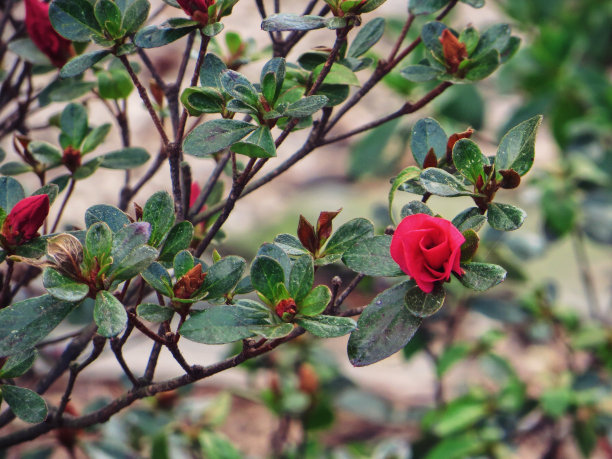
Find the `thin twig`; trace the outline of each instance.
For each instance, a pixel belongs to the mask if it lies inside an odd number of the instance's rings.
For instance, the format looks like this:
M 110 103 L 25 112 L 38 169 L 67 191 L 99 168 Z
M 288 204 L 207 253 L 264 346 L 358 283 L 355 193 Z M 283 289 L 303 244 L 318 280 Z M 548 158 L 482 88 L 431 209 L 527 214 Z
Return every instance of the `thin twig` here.
M 51 229 L 51 233 L 55 232 L 57 228 L 64 210 L 74 190 L 76 182 L 74 178 L 71 178 L 68 188 L 56 217 L 56 219 Z

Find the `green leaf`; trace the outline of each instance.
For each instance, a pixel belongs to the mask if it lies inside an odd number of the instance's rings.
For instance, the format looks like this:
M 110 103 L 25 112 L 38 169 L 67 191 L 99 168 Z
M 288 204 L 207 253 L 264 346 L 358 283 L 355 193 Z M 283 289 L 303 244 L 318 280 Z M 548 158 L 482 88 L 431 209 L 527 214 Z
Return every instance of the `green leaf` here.
M 174 256 L 173 265 L 175 278 L 179 279 L 195 266 L 195 260 L 192 254 L 187 250 L 183 250 Z M 203 271 L 205 271 L 209 268 L 203 266 Z
M 168 297 L 173 297 L 172 281 L 166 269 L 160 264 L 154 261 L 146 270 L 141 273 L 142 278 L 153 288 L 158 292 Z M 175 274 L 178 280 L 184 273 Z M 191 258 L 192 262 L 193 265 L 193 258 Z
M 386 0 L 368 0 L 360 7 L 359 12 L 362 13 L 367 13 L 372 11 L 376 9 L 386 2 Z
M 110 53 L 108 50 L 101 50 L 79 55 L 69 60 L 62 68 L 59 75 L 63 78 L 73 77 L 81 74 L 94 65 Z
M 485 2 L 485 0 L 460 0 L 460 1 L 473 7 L 474 8 L 481 8 L 484 6 Z
M 299 118 L 307 117 L 315 113 L 324 107 L 325 107 L 328 102 L 328 97 L 321 95 L 314 95 L 305 97 L 289 105 L 283 113 L 284 116 Z
M 25 198 L 25 193 L 20 183 L 16 180 L 10 177 L 0 177 L 0 207 L 8 214 L 16 203 Z
M 211 155 L 231 146 L 251 132 L 257 129 L 257 127 L 249 123 L 243 121 L 226 119 L 219 119 L 206 122 L 196 127 L 191 133 L 187 135 L 183 144 L 184 153 L 198 157 L 204 157 Z
M 405 300 L 406 306 L 411 313 L 417 317 L 423 318 L 428 317 L 436 313 L 443 305 L 445 298 L 445 291 L 443 287 L 438 284 L 431 293 L 425 293 L 417 286 L 413 287 L 406 293 Z
M 497 171 L 511 169 L 515 171 L 520 175 L 524 175 L 529 171 L 533 164 L 535 153 L 535 138 L 537 130 L 542 121 L 542 116 L 538 115 L 523 122 L 513 128 L 505 134 L 500 143 L 496 154 L 495 163 L 495 167 Z
M 142 148 L 136 147 L 130 147 L 108 153 L 101 156 L 102 160 L 100 167 L 111 169 L 119 169 L 123 170 L 132 169 L 140 166 L 147 162 L 150 158 L 150 156 L 147 151 Z
M 209 37 L 213 37 L 217 35 L 222 32 L 224 28 L 224 24 L 219 22 L 215 22 L 215 23 L 205 25 L 201 30 L 202 34 Z
M 151 235 L 148 243 L 154 247 L 158 247 L 164 239 L 174 224 L 175 220 L 174 203 L 173 198 L 165 191 L 158 191 L 149 198 L 144 206 L 142 220 L 151 224 Z
M 31 390 L 11 385 L 6 384 L 0 386 L 0 392 L 3 398 L 10 407 L 13 413 L 20 419 L 26 422 L 34 424 L 43 422 L 46 418 L 48 413 L 46 402 L 36 393 Z
M 491 75 L 500 65 L 500 58 L 498 50 L 490 50 L 489 52 L 477 58 L 466 61 L 459 68 L 465 70 L 465 79 L 472 81 L 479 81 Z
M 213 54 L 209 53 L 205 57 L 200 74 L 200 80 L 201 86 L 213 88 L 219 92 L 223 92 L 223 87 L 221 83 L 221 76 L 227 69 L 226 65 L 220 58 Z
M 404 274 L 390 256 L 390 249 L 391 237 L 386 235 L 382 235 L 360 240 L 344 253 L 342 260 L 351 270 L 371 276 L 399 276 Z
M 244 140 L 233 144 L 230 149 L 234 152 L 253 158 L 268 158 L 276 156 L 276 149 L 274 141 L 269 128 L 266 126 L 260 126 L 248 137 Z
M 38 189 L 34 192 L 33 192 L 31 196 L 46 194 L 48 196 L 50 205 L 52 205 L 56 198 L 59 192 L 59 186 L 53 183 L 47 183 L 47 184 Z
M 347 67 L 338 63 L 336 63 L 331 66 L 329 73 L 325 76 L 324 81 L 325 84 L 338 85 L 338 84 L 342 85 L 361 86 L 354 72 Z M 321 64 L 315 68 L 312 73 L 312 78 L 315 82 L 326 64 Z
M 314 282 L 314 265 L 312 257 L 309 255 L 302 255 L 295 260 L 290 272 L 288 289 L 291 296 L 295 301 L 299 305 L 310 292 Z
M 263 94 L 268 102 L 272 105 L 274 105 L 281 92 L 286 73 L 286 63 L 284 58 L 277 57 L 267 61 L 262 69 L 260 79 Z
M 298 303 L 298 313 L 304 316 L 316 316 L 320 314 L 324 311 L 331 300 L 332 297 L 330 289 L 324 285 L 319 285 L 311 291 L 308 294 L 305 298 Z
M 429 150 L 433 148 L 436 158 L 440 159 L 445 157 L 447 144 L 448 139 L 444 131 L 437 121 L 431 118 L 425 118 L 418 121 L 413 127 L 411 137 L 410 143 L 413 156 L 418 165 L 422 167 Z
M 347 56 L 350 57 L 356 58 L 364 54 L 379 41 L 384 33 L 385 25 L 385 20 L 382 18 L 374 18 L 374 19 L 362 26 L 350 46 Z
M 253 261 L 250 272 L 252 285 L 255 289 L 272 302 L 276 301 L 275 294 L 275 288 L 278 283 L 285 284 L 285 277 L 283 267 L 275 260 L 267 256 L 259 256 Z
M 419 83 L 430 81 L 441 77 L 444 73 L 438 69 L 428 65 L 423 65 L 420 64 L 416 65 L 411 65 L 405 68 L 400 71 L 400 75 L 408 80 L 412 82 Z
M 357 329 L 352 333 L 348 342 L 348 356 L 353 366 L 360 367 L 375 363 L 386 358 L 402 349 L 411 339 L 421 324 L 421 320 L 409 312 L 405 305 L 405 297 L 408 291 L 416 285 L 413 281 L 405 281 L 390 288 L 379 294 L 366 308 L 358 320 Z
M 111 128 L 111 123 L 106 123 L 93 129 L 88 133 L 83 142 L 81 150 L 82 154 L 88 153 L 92 151 L 103 142 L 109 132 Z
M 408 8 L 410 13 L 414 15 L 419 15 L 430 14 L 435 12 L 441 9 L 447 5 L 450 0 L 410 0 Z
M 461 139 L 455 143 L 452 152 L 452 157 L 454 165 L 461 174 L 473 183 L 476 183 L 479 176 L 485 178 L 484 166 L 488 164 L 488 160 L 482 153 L 477 145 L 469 139 Z
M 177 40 L 190 33 L 198 27 L 196 25 L 189 27 L 174 28 L 166 26 L 161 26 L 151 25 L 153 26 L 148 26 L 138 31 L 134 38 L 134 44 L 143 49 L 154 48 L 164 46 Z
M 60 300 L 75 302 L 79 301 L 85 298 L 89 292 L 89 288 L 86 284 L 80 283 L 68 277 L 61 274 L 53 268 L 46 268 L 43 272 L 43 284 L 47 291 L 54 297 Z
M 70 40 L 80 42 L 89 42 L 92 36 L 102 37 L 101 29 L 95 17 L 93 4 L 87 0 L 55 0 L 51 2 L 49 9 L 49 18 L 54 29 L 61 35 Z
M 133 0 L 127 2 L 127 5 L 123 9 L 122 21 L 121 28 L 128 34 L 135 32 L 144 24 L 149 14 L 150 8 L 150 3 L 146 0 Z
M 137 308 L 137 315 L 145 320 L 153 323 L 157 323 L 171 320 L 174 314 L 174 310 L 170 308 L 153 303 L 141 303 Z
M 275 244 L 266 243 L 261 246 L 257 252 L 256 257 L 262 256 L 266 256 L 272 258 L 278 262 L 283 269 L 285 280 L 286 282 L 290 277 L 290 273 L 292 268 L 292 264 L 290 259 L 288 255 L 284 252 L 282 248 Z
M 33 171 L 32 167 L 24 163 L 15 161 L 11 161 L 5 163 L 0 166 L 0 174 L 8 176 L 14 176 Z
M 190 245 L 193 237 L 194 231 L 193 225 L 187 221 L 182 221 L 173 226 L 165 240 L 160 251 L 159 257 L 159 261 L 163 262 L 172 263 L 176 254 L 183 250 L 187 249 Z
M 463 275 L 459 277 L 460 280 L 463 285 L 471 289 L 478 291 L 484 291 L 504 281 L 507 273 L 502 267 L 494 264 L 480 263 L 473 262 L 460 265 L 464 271 Z
M 257 107 L 259 103 L 259 99 L 258 92 L 245 76 L 233 70 L 226 70 L 221 75 L 221 83 L 224 91 L 233 97 L 253 107 Z
M 342 254 L 352 247 L 358 241 L 374 236 L 374 226 L 369 220 L 362 218 L 356 218 L 342 225 L 335 231 L 327 242 L 324 253 L 325 255 L 334 254 Z
M 193 314 L 188 318 L 179 330 L 180 334 L 191 341 L 207 344 L 223 344 L 236 341 L 250 337 L 255 334 L 250 328 L 260 325 L 268 325 L 269 312 L 266 308 L 253 301 L 247 300 L 239 300 L 236 305 L 226 306 L 215 306 Z
M 527 215 L 525 211 L 517 207 L 511 205 L 505 204 L 491 203 L 488 208 L 487 213 L 487 218 L 490 225 L 495 229 L 502 231 L 512 231 L 518 229 L 523 223 Z
M 488 410 L 487 403 L 468 396 L 453 400 L 444 410 L 433 427 L 433 430 L 439 437 L 444 438 L 456 433 L 460 432 L 468 428 L 488 415 Z
M 109 274 L 125 262 L 129 262 L 128 258 L 134 249 L 147 243 L 151 233 L 151 225 L 146 222 L 135 222 L 127 225 L 118 230 L 114 236 L 111 251 L 111 255 L 113 258 L 113 264 L 109 272 Z
M 191 88 L 186 88 L 181 95 L 181 102 L 188 111 L 191 116 L 197 116 L 203 113 L 222 113 L 224 101 L 222 96 L 216 89 L 208 88 L 193 87 Z
M 103 161 L 103 158 L 97 157 L 87 162 L 80 167 L 71 175 L 74 180 L 81 180 L 85 179 L 89 177 L 99 168 Z
M 62 112 L 60 120 L 60 127 L 62 131 L 62 135 L 60 137 L 60 142 L 63 149 L 70 145 L 78 150 L 88 132 L 88 122 L 87 113 L 82 104 L 71 103 L 66 106 Z M 65 141 L 62 141 L 62 136 L 65 136 Z
M 34 44 L 30 38 L 21 38 L 19 39 L 12 39 L 7 44 L 8 49 L 26 61 L 35 65 L 48 66 L 52 65 L 48 57 Z
M 109 277 L 119 281 L 131 279 L 148 268 L 153 261 L 157 258 L 158 252 L 152 247 L 146 245 L 142 245 L 133 249 L 123 261 L 115 267 L 115 263 L 109 271 Z
M 116 3 L 111 0 L 97 0 L 94 5 L 94 14 L 98 23 L 102 29 L 106 30 L 111 37 L 116 38 L 122 37 L 120 33 L 121 23 L 121 12 Z
M 85 239 L 85 248 L 87 257 L 91 258 L 96 257 L 100 262 L 105 256 L 110 255 L 112 245 L 113 235 L 112 231 L 109 226 L 109 225 L 104 222 L 96 222 L 88 228 Z
M 32 348 L 55 328 L 76 306 L 74 302 L 61 301 L 48 294 L 14 303 L 0 311 L 0 357 L 16 354 Z
M 295 236 L 288 234 L 284 233 L 279 235 L 274 239 L 274 243 L 289 255 L 292 256 L 299 256 L 309 253 L 303 246 L 299 240 Z
M 455 177 L 444 170 L 437 168 L 428 168 L 421 173 L 420 178 L 420 182 L 427 191 L 435 195 L 451 197 L 458 196 L 469 196 L 473 194 Z
M 420 176 L 421 170 L 417 167 L 413 166 L 409 166 L 400 172 L 397 177 L 394 178 L 392 184 L 388 197 L 388 205 L 389 215 L 392 222 L 396 222 L 393 215 L 393 209 L 392 207 L 395 193 L 401 185 L 410 180 L 412 180 Z
M 10 356 L 5 362 L 0 371 L 0 379 L 16 378 L 26 373 L 32 366 L 38 354 L 34 348 L 20 353 Z
M 126 70 L 122 68 L 113 68 L 107 71 L 103 70 L 96 73 L 96 74 L 100 96 L 105 99 L 117 100 L 118 99 L 126 99 L 130 94 L 134 88 L 131 78 Z
M 444 64 L 445 60 L 441 43 L 439 39 L 443 31 L 448 28 L 445 24 L 437 21 L 432 21 L 427 23 L 422 27 L 421 36 L 423 43 L 437 61 Z
M 427 205 L 420 201 L 412 201 L 404 206 L 403 207 L 400 215 L 402 219 L 410 215 L 420 214 L 424 214 L 432 216 L 434 215 L 430 208 Z
M 62 158 L 62 152 L 58 148 L 51 144 L 43 141 L 33 141 L 28 144 L 27 149 L 37 161 L 47 165 L 56 165 L 61 164 Z
M 511 36 L 511 27 L 507 24 L 495 24 L 487 29 L 481 36 L 477 47 L 473 55 L 474 57 L 486 54 L 492 50 L 497 50 L 500 54 L 507 46 Z
M 246 267 L 246 262 L 243 258 L 236 256 L 227 256 L 210 266 L 205 277 L 204 282 L 198 292 L 208 292 L 207 299 L 220 298 L 231 291 L 241 279 Z
M 116 207 L 104 204 L 100 204 L 88 208 L 85 214 L 85 219 L 86 227 L 88 228 L 97 222 L 103 222 L 107 224 L 111 230 L 115 233 L 122 229 L 126 225 L 131 224 L 128 216 Z
M 290 323 L 280 323 L 282 324 L 269 325 L 265 325 L 251 326 L 250 330 L 254 333 L 268 339 L 277 339 L 286 336 L 291 333 L 294 329 L 294 324 Z
M 452 221 L 453 225 L 461 232 L 471 229 L 471 230 L 478 231 L 483 225 L 487 219 L 484 215 L 482 215 L 477 207 L 472 207 L 463 211 L 456 216 Z
M 317 29 L 325 27 L 326 19 L 320 16 L 308 15 L 301 16 L 296 14 L 284 13 L 279 14 L 272 14 L 265 18 L 261 25 L 262 30 L 270 32 L 281 31 L 292 31 L 297 30 L 301 31 Z
M 104 337 L 109 338 L 116 336 L 125 328 L 127 320 L 127 314 L 123 305 L 114 295 L 107 291 L 99 291 L 96 296 L 94 311 L 94 320 L 98 328 L 98 334 Z
M 296 318 L 296 323 L 314 335 L 323 338 L 331 338 L 343 336 L 353 331 L 356 327 L 356 323 L 353 319 L 345 317 L 328 316 L 324 315 L 319 315 L 314 317 L 304 317 Z
M 89 92 L 95 85 L 95 83 L 86 81 L 80 81 L 76 78 L 60 79 L 58 78 L 52 82 L 39 93 L 38 98 L 39 106 L 43 107 L 53 102 L 66 102 L 77 98 Z

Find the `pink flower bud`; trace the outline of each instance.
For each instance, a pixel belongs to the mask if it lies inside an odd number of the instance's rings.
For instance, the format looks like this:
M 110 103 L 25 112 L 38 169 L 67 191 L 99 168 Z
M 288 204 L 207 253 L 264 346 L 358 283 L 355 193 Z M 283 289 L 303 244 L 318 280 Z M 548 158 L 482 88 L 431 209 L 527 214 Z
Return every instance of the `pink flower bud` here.
M 182 9 L 190 16 L 195 20 L 200 22 L 204 24 L 208 24 L 208 8 L 213 5 L 214 5 L 216 0 L 177 0 Z
M 2 226 L 0 234 L 6 245 L 11 246 L 17 246 L 22 244 L 39 236 L 38 229 L 41 227 L 49 212 L 49 197 L 45 194 L 28 197 L 18 202 L 7 216 Z
M 53 28 L 49 19 L 49 4 L 38 0 L 25 0 L 25 8 L 26 12 L 25 23 L 28 34 L 34 43 L 51 61 L 54 66 L 61 68 L 74 54 L 74 50 L 71 42 L 57 33 Z

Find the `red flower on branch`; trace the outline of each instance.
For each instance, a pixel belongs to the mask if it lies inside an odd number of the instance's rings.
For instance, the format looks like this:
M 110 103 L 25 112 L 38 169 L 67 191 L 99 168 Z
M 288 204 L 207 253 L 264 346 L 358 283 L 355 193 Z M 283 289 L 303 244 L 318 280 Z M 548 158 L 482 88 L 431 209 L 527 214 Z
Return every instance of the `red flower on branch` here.
M 391 256 L 404 272 L 413 278 L 419 287 L 426 293 L 431 293 L 435 283 L 449 280 L 451 272 L 462 275 L 463 271 L 460 266 L 461 246 L 466 240 L 458 229 L 448 220 L 423 214 L 416 214 L 405 217 L 398 226 L 393 236 L 390 248 Z
M 41 227 L 49 212 L 49 197 L 45 194 L 25 198 L 17 203 L 5 219 L 0 232 L 3 242 L 7 246 L 17 246 L 29 241 L 39 236 L 38 229 Z
M 51 61 L 54 66 L 60 68 L 75 54 L 72 46 L 72 42 L 58 34 L 53 28 L 49 19 L 49 4 L 38 0 L 25 0 L 25 9 L 26 15 L 25 19 L 26 29 L 30 38 L 34 43 Z
M 185 12 L 194 20 L 199 22 L 203 24 L 208 24 L 209 19 L 208 12 L 208 7 L 215 5 L 216 0 L 177 0 L 178 3 Z

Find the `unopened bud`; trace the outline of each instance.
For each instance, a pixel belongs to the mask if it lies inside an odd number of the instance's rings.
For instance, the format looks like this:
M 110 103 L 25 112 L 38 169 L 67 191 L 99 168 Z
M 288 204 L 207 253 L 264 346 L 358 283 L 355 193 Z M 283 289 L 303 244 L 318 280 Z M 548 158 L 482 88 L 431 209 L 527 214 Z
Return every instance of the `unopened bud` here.
M 12 246 L 17 246 L 27 242 L 39 236 L 38 229 L 41 227 L 49 212 L 49 197 L 45 194 L 26 197 L 17 203 L 6 217 L 0 231 L 0 236 L 5 247 Z
M 287 298 L 289 299 L 284 299 L 279 301 L 275 308 L 277 314 L 282 320 L 286 322 L 290 322 L 293 318 L 297 312 L 297 307 L 295 301 L 291 298 Z
M 449 29 L 444 29 L 440 38 L 439 39 L 442 45 L 444 57 L 450 74 L 457 72 L 459 68 L 460 63 L 468 57 L 468 56 L 465 44 L 461 43 Z
M 202 265 L 198 263 L 178 280 L 173 289 L 175 298 L 188 299 L 202 286 L 207 273 L 202 273 Z

